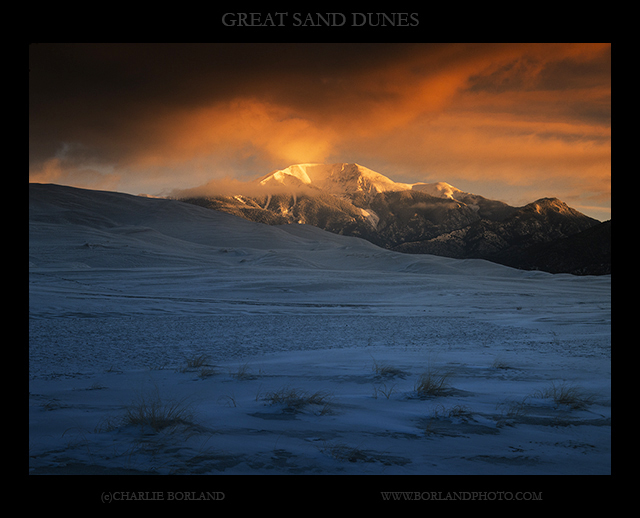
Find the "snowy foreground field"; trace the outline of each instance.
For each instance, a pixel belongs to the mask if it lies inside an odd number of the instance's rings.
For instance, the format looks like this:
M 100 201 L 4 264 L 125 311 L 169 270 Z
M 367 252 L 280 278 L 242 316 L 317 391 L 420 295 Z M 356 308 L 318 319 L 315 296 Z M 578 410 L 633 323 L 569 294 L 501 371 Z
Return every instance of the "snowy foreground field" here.
M 399 254 L 380 249 L 362 240 L 334 235 L 303 225 L 269 227 L 180 202 L 46 185 L 30 185 L 29 291 L 29 474 L 383 474 L 388 475 L 451 474 L 611 474 L 611 340 L 610 277 L 583 277 L 519 271 L 482 261 Z

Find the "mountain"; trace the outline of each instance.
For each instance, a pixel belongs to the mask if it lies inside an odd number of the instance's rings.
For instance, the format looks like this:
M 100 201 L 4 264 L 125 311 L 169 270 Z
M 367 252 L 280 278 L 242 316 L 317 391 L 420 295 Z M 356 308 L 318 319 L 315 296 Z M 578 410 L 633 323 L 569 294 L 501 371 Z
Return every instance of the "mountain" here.
M 329 165 L 323 164 L 297 164 L 282 170 L 277 170 L 257 180 L 260 185 L 269 188 L 280 188 L 284 187 L 302 189 L 306 188 L 309 192 L 320 191 L 324 193 L 345 197 L 361 205 L 364 200 L 371 202 L 378 194 L 410 191 L 427 195 L 431 197 L 459 202 L 467 205 L 473 210 L 478 211 L 482 208 L 489 213 L 485 214 L 490 217 L 493 211 L 509 207 L 502 202 L 492 201 L 485 198 L 462 191 L 445 182 L 429 183 L 420 182 L 411 184 L 407 183 L 396 182 L 383 175 L 358 164 L 338 163 Z M 421 195 L 417 195 L 415 199 L 421 199 Z M 495 217 L 500 218 L 500 214 L 496 213 Z
M 445 182 L 429 183 L 400 183 L 358 164 L 339 163 L 335 164 L 297 164 L 270 173 L 256 180 L 253 195 L 217 196 L 186 198 L 182 201 L 237 215 L 249 220 L 275 225 L 298 223 L 312 225 L 337 234 L 361 237 L 379 246 L 404 253 L 436 255 L 455 258 L 479 258 L 518 268 L 573 273 L 595 271 L 581 264 L 580 253 L 567 250 L 563 254 L 568 258 L 577 255 L 563 266 L 549 264 L 541 247 L 583 232 L 600 223 L 596 220 L 578 212 L 556 198 L 544 198 L 522 207 L 513 207 L 505 203 L 463 191 Z M 604 242 L 601 247 L 607 248 L 607 233 L 593 234 L 593 238 Z M 610 273 L 610 258 L 608 268 L 605 259 L 599 273 Z
M 532 269 L 536 268 L 553 273 L 559 273 L 564 272 L 579 275 L 598 275 L 611 274 L 611 219 L 570 236 L 557 239 L 550 242 L 535 244 L 525 250 L 514 251 L 514 256 L 505 255 L 501 262 L 506 265 L 517 264 L 526 269 Z
M 299 164 L 271 173 L 256 180 L 256 185 L 261 187 L 263 194 L 257 195 L 214 196 L 182 199 L 191 203 L 234 214 L 250 220 L 271 224 L 303 223 L 313 225 L 335 233 L 360 237 L 386 248 L 392 248 L 406 242 L 426 240 L 470 224 L 482 218 L 500 220 L 512 213 L 514 209 L 506 204 L 462 191 L 444 182 L 411 184 L 395 182 L 384 176 L 358 164 Z
M 571 208 L 557 198 L 543 198 L 516 210 L 513 214 L 501 221 L 479 220 L 466 227 L 442 234 L 432 239 L 419 242 L 406 242 L 393 249 L 406 253 L 422 253 L 461 258 L 480 258 L 513 267 L 530 270 L 537 269 L 554 273 L 595 274 L 611 273 L 611 262 L 610 251 L 611 245 L 610 222 L 608 231 L 597 232 L 592 230 L 602 224 Z M 589 258 L 588 249 L 601 251 L 598 256 Z M 550 259 L 551 254 L 562 256 L 555 260 Z

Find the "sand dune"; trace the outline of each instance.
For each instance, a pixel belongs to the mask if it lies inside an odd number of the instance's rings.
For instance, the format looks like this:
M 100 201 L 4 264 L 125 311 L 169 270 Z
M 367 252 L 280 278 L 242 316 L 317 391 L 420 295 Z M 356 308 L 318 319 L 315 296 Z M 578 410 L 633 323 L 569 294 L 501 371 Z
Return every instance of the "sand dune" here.
M 305 225 L 272 227 L 180 202 L 50 185 L 30 185 L 30 235 L 29 239 L 30 473 L 284 474 L 605 474 L 611 471 L 610 276 L 584 277 L 519 271 L 483 261 L 397 254 L 358 239 L 336 235 Z M 161 428 L 126 419 L 144 401 L 165 409 L 170 402 L 184 403 L 189 411 Z M 448 373 L 445 389 L 439 394 L 422 394 L 417 387 L 427 371 Z M 576 405 L 554 398 L 554 390 L 575 388 Z

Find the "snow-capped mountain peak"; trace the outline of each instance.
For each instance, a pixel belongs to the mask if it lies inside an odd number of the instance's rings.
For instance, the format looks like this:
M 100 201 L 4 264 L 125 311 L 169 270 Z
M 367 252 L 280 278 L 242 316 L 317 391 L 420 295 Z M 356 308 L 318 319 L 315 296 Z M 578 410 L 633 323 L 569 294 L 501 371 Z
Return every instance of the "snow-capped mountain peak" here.
M 457 195 L 467 194 L 445 182 L 429 183 L 410 183 L 396 182 L 383 175 L 356 163 L 341 163 L 329 164 L 307 163 L 292 165 L 284 169 L 274 171 L 257 180 L 261 185 L 275 187 L 313 187 L 332 194 L 353 194 L 359 192 L 371 194 L 394 191 L 416 190 L 436 197 L 454 199 Z
M 297 164 L 288 167 L 282 170 L 276 170 L 261 178 L 257 181 L 262 185 L 268 186 L 275 185 L 289 185 L 299 183 L 308 185 L 313 182 L 307 173 L 306 170 L 320 164 Z

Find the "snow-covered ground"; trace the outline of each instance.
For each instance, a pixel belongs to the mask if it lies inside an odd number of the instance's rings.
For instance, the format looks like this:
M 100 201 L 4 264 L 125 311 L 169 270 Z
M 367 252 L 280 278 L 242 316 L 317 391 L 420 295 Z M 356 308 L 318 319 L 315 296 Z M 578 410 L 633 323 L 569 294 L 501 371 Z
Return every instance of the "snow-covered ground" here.
M 486 262 L 392 253 L 355 238 L 340 237 L 305 225 L 270 227 L 180 202 L 43 185 L 30 185 L 29 297 L 29 465 L 31 474 L 95 473 L 220 474 L 607 474 L 611 472 L 611 354 L 610 277 L 583 277 L 519 271 Z M 419 391 L 425 373 L 443 384 L 434 395 Z

